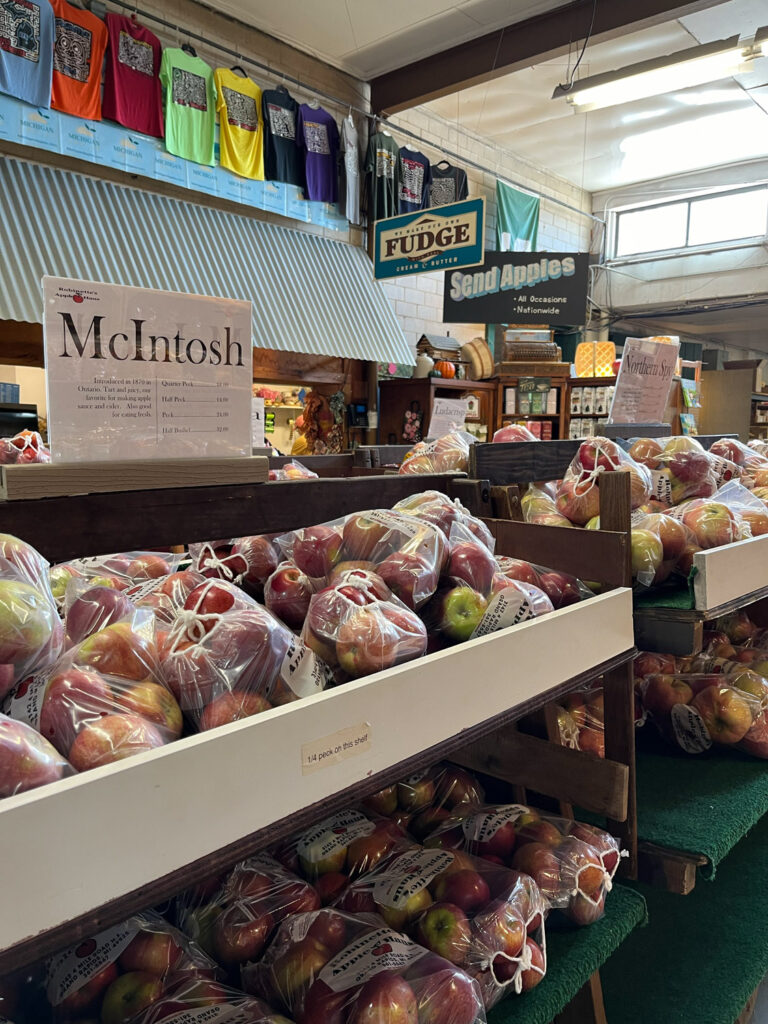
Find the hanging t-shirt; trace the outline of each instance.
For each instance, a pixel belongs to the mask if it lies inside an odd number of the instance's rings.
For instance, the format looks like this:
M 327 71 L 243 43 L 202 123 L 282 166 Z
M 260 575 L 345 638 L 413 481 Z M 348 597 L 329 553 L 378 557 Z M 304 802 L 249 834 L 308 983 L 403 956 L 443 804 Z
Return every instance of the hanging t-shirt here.
M 402 147 L 399 152 L 399 159 L 401 171 L 401 176 L 399 192 L 399 214 L 417 211 L 428 206 L 429 188 L 431 177 L 429 160 L 421 153 L 407 147 Z
M 332 115 L 320 107 L 313 107 L 308 104 L 302 104 L 299 109 L 299 129 L 303 142 L 305 157 L 306 197 L 310 200 L 336 204 L 338 196 L 338 163 L 339 137 L 337 125 Z
M 297 185 L 303 188 L 305 183 L 302 141 L 298 128 L 299 105 L 283 86 L 273 90 L 265 90 L 262 95 L 262 104 L 264 127 L 264 151 L 265 173 L 267 180 Z
M 101 89 L 102 67 L 108 36 L 107 28 L 104 22 L 88 11 L 75 7 L 64 0 L 50 0 L 55 17 L 55 36 L 53 56 L 52 95 L 52 105 L 55 109 L 89 120 L 101 120 Z
M 368 146 L 365 165 L 365 170 L 368 181 L 368 214 L 371 222 L 397 215 L 398 211 L 400 172 L 399 149 L 393 137 L 386 132 L 378 132 L 371 136 Z
M 209 166 L 214 164 L 214 147 L 216 92 L 212 68 L 200 58 L 192 55 L 179 48 L 168 48 L 163 51 L 161 64 L 160 79 L 165 91 L 165 140 L 168 151 L 176 156 Z
M 340 148 L 342 155 L 341 168 L 343 176 L 344 188 L 340 197 L 340 209 L 350 223 L 356 224 L 360 223 L 360 159 L 357 129 L 351 114 L 343 119 L 340 136 Z
M 129 129 L 159 138 L 163 138 L 162 92 L 159 77 L 161 58 L 161 45 L 159 39 L 149 30 L 130 18 L 109 12 L 105 17 L 109 37 L 102 109 L 103 116 L 115 121 Z
M 264 180 L 263 136 L 261 114 L 262 93 L 260 87 L 249 78 L 241 76 L 229 69 L 219 68 L 214 72 L 220 127 L 220 165 L 246 178 Z
M 49 108 L 51 103 L 51 88 L 53 61 L 54 14 L 48 0 L 37 2 L 30 0 L 7 0 L 0 4 L 0 91 L 38 107 Z
M 445 161 L 438 164 L 431 164 L 431 181 L 429 191 L 429 205 L 433 207 L 447 204 L 467 198 L 468 192 L 467 176 L 464 170 Z

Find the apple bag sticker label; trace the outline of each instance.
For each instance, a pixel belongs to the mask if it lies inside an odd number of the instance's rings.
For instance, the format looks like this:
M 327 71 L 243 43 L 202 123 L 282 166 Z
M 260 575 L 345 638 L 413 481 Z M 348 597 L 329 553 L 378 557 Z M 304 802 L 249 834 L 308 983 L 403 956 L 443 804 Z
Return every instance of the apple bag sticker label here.
M 297 844 L 297 854 L 313 864 L 348 846 L 353 840 L 370 834 L 375 828 L 375 824 L 358 811 L 348 810 L 325 820 L 303 834 Z
M 365 935 L 349 944 L 344 950 L 326 964 L 318 976 L 333 992 L 340 992 L 360 986 L 372 976 L 383 971 L 401 971 L 426 954 L 426 951 L 402 935 L 387 928 L 382 928 Z
M 704 722 L 697 710 L 689 705 L 679 704 L 672 707 L 670 715 L 675 737 L 680 747 L 688 753 L 697 754 L 708 750 L 712 745 L 712 739 Z
M 487 635 L 534 617 L 534 610 L 529 599 L 524 593 L 513 588 L 504 588 L 491 601 L 472 635 L 471 639 Z
M 414 517 L 384 509 L 377 509 L 361 514 L 367 519 L 413 538 L 420 534 L 424 535 L 428 533 L 427 525 Z
M 448 868 L 455 861 L 451 852 L 442 850 L 419 850 L 404 854 L 391 863 L 381 877 L 375 878 L 372 889 L 372 895 L 377 904 L 397 910 L 405 907 L 410 898 L 427 887 L 432 880 Z
M 260 1007 L 256 1000 L 244 1002 L 244 996 L 237 1000 L 240 1006 L 225 1002 L 212 1005 L 186 1009 L 170 1016 L 162 1018 L 164 1024 L 207 1024 L 212 1021 L 218 1024 L 252 1024 L 263 1019 L 263 1003 Z
M 651 497 L 665 504 L 672 504 L 672 487 L 671 476 L 669 470 L 663 469 L 661 470 L 650 470 L 652 484 L 651 491 Z
M 85 940 L 50 959 L 46 968 L 46 992 L 49 1003 L 56 1006 L 78 990 L 103 969 L 116 961 L 140 929 L 136 923 L 129 921 L 102 932 L 95 937 Z
M 323 691 L 333 678 L 330 668 L 320 659 L 298 638 L 294 636 L 284 657 L 281 670 L 281 677 L 293 693 L 299 698 L 310 696 Z
M 732 479 L 737 469 L 734 463 L 728 460 L 708 452 L 714 470 L 718 487 L 719 485 Z
M 41 711 L 48 683 L 53 673 L 53 668 L 21 681 L 6 699 L 2 705 L 2 713 L 15 720 L 29 725 L 38 732 L 40 727 Z
M 496 811 L 483 812 L 469 816 L 462 821 L 462 830 L 467 841 L 481 843 L 489 841 L 501 828 L 509 822 L 514 822 L 523 814 L 528 812 L 528 808 L 522 805 L 513 804 Z

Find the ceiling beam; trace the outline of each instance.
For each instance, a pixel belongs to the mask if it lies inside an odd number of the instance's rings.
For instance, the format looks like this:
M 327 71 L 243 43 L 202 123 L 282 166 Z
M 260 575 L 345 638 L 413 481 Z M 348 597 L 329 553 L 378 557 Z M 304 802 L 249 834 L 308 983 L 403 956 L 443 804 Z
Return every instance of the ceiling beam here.
M 372 109 L 376 114 L 391 114 L 505 75 L 522 67 L 560 55 L 584 39 L 592 14 L 592 0 L 575 0 L 564 6 L 484 35 L 377 77 L 370 82 Z M 676 0 L 598 0 L 592 39 L 604 40 L 623 34 L 629 27 L 633 30 L 668 21 L 717 4 L 721 0 L 695 0 L 686 4 Z

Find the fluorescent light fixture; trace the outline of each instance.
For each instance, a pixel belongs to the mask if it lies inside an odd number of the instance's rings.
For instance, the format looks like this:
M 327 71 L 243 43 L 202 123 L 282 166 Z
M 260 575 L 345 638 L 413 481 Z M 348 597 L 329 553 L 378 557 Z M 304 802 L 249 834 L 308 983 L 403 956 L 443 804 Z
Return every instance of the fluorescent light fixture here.
M 739 35 L 714 43 L 690 48 L 664 57 L 638 63 L 625 69 L 579 80 L 569 89 L 559 86 L 555 89 L 552 98 L 564 97 L 578 112 L 607 107 L 716 81 L 738 72 L 752 55 L 749 49 L 739 46 Z M 765 48 L 768 44 L 767 39 L 761 44 Z

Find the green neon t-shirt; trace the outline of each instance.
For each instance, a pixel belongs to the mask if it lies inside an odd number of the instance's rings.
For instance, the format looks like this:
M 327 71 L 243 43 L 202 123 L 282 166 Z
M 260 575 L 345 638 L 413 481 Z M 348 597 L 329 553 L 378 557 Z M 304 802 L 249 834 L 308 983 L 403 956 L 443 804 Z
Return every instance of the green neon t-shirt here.
M 165 140 L 168 151 L 174 155 L 203 165 L 213 165 L 216 107 L 216 92 L 213 76 L 213 69 L 199 57 L 191 55 L 179 48 L 168 48 L 163 51 L 160 73 L 160 79 L 165 92 Z

